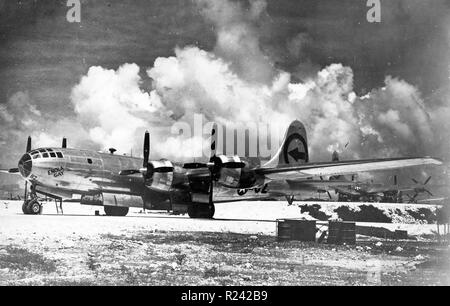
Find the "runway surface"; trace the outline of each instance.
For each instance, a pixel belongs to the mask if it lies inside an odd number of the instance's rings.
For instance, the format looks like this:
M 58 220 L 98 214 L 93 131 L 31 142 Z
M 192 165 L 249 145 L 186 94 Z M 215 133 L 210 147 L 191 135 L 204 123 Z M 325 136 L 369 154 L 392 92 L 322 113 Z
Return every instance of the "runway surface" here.
M 46 204 L 42 215 L 23 215 L 20 202 L 0 201 L 0 285 L 227 285 L 356 285 L 379 284 L 449 284 L 448 248 L 421 242 L 387 241 L 380 239 L 359 240 L 357 246 L 338 246 L 314 243 L 293 242 L 279 243 L 276 239 L 276 219 L 309 217 L 301 214 L 299 207 L 281 202 L 246 202 L 217 204 L 215 220 L 191 219 L 184 215 L 178 216 L 170 215 L 165 212 L 143 212 L 139 209 L 132 209 L 127 217 L 95 216 L 95 209 L 103 213 L 102 208 L 69 203 L 64 204 L 64 215 L 57 215 L 54 203 Z M 406 228 L 411 232 L 431 233 L 433 225 L 411 225 L 383 224 L 391 229 Z M 447 260 L 441 264 L 442 257 Z
M 73 235 L 88 236 L 108 233 L 115 234 L 131 232 L 138 230 L 147 231 L 177 231 L 230 232 L 244 234 L 251 234 L 276 235 L 276 220 L 284 218 L 302 218 L 313 219 L 307 214 L 301 214 L 299 207 L 278 201 L 267 201 L 241 202 L 216 204 L 216 213 L 213 220 L 197 219 L 191 219 L 186 215 L 171 215 L 164 211 L 148 211 L 144 212 L 140 209 L 132 208 L 126 217 L 116 217 L 104 216 L 103 207 L 87 206 L 76 203 L 63 203 L 64 215 L 57 214 L 55 204 L 51 202 L 45 204 L 42 215 L 24 215 L 21 210 L 21 201 L 0 201 L 0 243 L 7 239 L 14 239 L 37 233 L 51 237 L 61 237 Z M 404 229 L 413 235 L 430 234 L 435 230 L 435 225 L 406 224 L 357 223 L 367 225 L 382 226 L 391 230 Z M 97 209 L 102 216 L 94 216 Z

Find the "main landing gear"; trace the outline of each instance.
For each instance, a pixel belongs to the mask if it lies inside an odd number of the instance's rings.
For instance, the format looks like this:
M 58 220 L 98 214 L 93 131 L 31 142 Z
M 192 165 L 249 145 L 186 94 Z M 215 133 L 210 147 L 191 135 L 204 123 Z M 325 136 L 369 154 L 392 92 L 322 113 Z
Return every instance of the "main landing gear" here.
M 188 214 L 190 218 L 197 218 L 212 219 L 214 215 L 215 211 L 215 207 L 214 204 L 193 204 L 188 206 Z
M 129 211 L 129 207 L 111 206 L 104 206 L 104 210 L 106 215 L 109 216 L 126 216 Z

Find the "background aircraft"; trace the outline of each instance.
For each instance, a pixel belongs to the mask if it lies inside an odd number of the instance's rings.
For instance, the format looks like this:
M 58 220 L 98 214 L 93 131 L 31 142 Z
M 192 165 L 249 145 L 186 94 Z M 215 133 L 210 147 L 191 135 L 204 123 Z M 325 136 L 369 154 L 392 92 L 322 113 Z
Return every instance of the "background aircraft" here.
M 26 186 L 23 210 L 24 214 L 39 214 L 42 208 L 36 194 L 41 194 L 60 201 L 64 198 L 71 198 L 75 195 L 81 195 L 81 204 L 104 206 L 106 215 L 122 216 L 126 215 L 130 207 L 140 207 L 146 209 L 151 209 L 168 203 L 171 208 L 185 209 L 191 218 L 212 218 L 214 214 L 214 203 L 250 199 L 242 193 L 259 190 L 259 195 L 250 198 L 285 196 L 287 200 L 305 190 L 328 189 L 343 183 L 338 180 L 333 181 L 319 179 L 323 176 L 336 176 L 370 171 L 387 170 L 420 165 L 441 165 L 441 161 L 430 157 L 378 159 L 309 163 L 309 159 L 306 132 L 303 124 L 297 120 L 292 122 L 288 128 L 281 146 L 273 158 L 265 164 L 260 164 L 254 160 L 236 156 L 216 155 L 217 128 L 214 124 L 211 134 L 211 155 L 209 161 L 204 163 L 176 163 L 165 159 L 157 160 L 150 160 L 150 135 L 145 132 L 143 154 L 143 158 L 115 155 L 112 148 L 109 154 L 85 150 L 67 148 L 65 140 L 61 148 L 49 148 L 31 149 L 31 137 L 28 141 L 26 152 L 19 161 L 18 168 L 5 170 L 9 173 L 19 173 L 30 186 L 29 194 Z
M 393 183 L 391 184 L 375 183 L 373 181 L 367 182 L 353 182 L 353 185 L 344 186 L 346 185 L 337 186 L 335 189 L 336 194 L 338 194 L 338 201 L 367 202 L 375 202 L 398 203 L 404 202 L 404 196 L 406 196 L 409 203 L 417 203 L 417 198 L 420 194 L 425 193 L 432 197 L 433 195 L 425 186 L 431 179 L 431 175 L 422 183 L 413 178 L 411 179 L 414 184 L 408 185 L 399 185 L 398 182 L 397 175 L 392 175 Z M 434 185 L 439 187 L 442 185 Z M 414 192 L 411 194 L 406 192 Z

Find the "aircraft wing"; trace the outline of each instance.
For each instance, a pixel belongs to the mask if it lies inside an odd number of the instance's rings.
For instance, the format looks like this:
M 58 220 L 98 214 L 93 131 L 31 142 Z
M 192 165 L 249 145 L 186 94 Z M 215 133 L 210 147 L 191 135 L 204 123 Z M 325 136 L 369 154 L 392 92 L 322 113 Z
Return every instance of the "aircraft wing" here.
M 214 200 L 215 203 L 227 202 L 259 200 L 272 199 L 276 199 L 287 196 L 303 195 L 305 191 L 330 190 L 334 189 L 337 186 L 351 185 L 353 182 L 334 180 L 335 181 L 321 180 L 299 180 L 277 181 L 271 182 L 260 188 L 244 190 L 246 191 L 240 194 L 239 191 L 243 190 L 224 187 L 217 184 L 215 185 Z
M 351 181 L 343 180 L 316 180 L 306 179 L 308 180 L 302 179 L 304 180 L 286 180 L 287 184 L 293 189 L 302 189 L 302 187 L 308 187 L 311 189 L 318 189 L 323 190 L 330 189 L 334 189 L 338 187 L 344 187 L 354 185 L 355 183 Z
M 408 186 L 404 186 L 404 187 L 392 185 L 390 186 L 378 186 L 370 187 L 365 190 L 368 193 L 379 193 L 391 191 L 410 191 L 414 190 L 414 187 Z
M 13 168 L 9 169 L 0 169 L 0 173 L 18 174 L 20 174 L 19 171 L 19 169 L 17 168 Z
M 341 175 L 354 174 L 353 173 L 396 169 L 414 166 L 431 165 L 441 165 L 443 161 L 429 157 L 419 157 L 415 158 L 400 158 L 374 159 L 347 161 L 316 163 L 309 163 L 300 165 L 290 166 L 289 165 L 269 168 L 262 167 L 254 169 L 256 173 L 263 175 L 269 179 L 274 180 L 281 180 L 298 179 L 316 176 Z

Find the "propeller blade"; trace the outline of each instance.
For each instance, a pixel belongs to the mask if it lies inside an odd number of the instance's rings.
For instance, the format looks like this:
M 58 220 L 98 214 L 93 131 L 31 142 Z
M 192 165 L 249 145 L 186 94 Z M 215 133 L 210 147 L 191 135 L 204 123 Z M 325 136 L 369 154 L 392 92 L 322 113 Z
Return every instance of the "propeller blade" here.
M 28 181 L 25 181 L 24 197 L 25 202 L 27 199 L 27 192 L 28 190 L 27 185 Z
M 330 192 L 327 190 L 327 194 L 328 194 L 330 201 L 332 198 Z
M 213 123 L 212 129 L 211 131 L 210 160 L 213 164 L 209 166 L 208 167 L 208 168 L 210 172 L 210 177 L 209 196 L 209 204 L 212 205 L 213 203 L 213 188 L 214 176 L 217 170 L 216 165 L 216 159 L 217 139 L 217 124 Z
M 31 136 L 29 136 L 27 142 L 26 148 L 26 152 L 32 151 L 31 150 L 31 144 L 32 146 L 31 142 L 32 140 L 31 141 Z
M 397 176 L 398 175 L 394 175 L 394 185 L 398 185 Z
M 146 131 L 144 136 L 144 140 L 143 155 L 144 159 L 143 163 L 143 167 L 147 167 L 148 165 L 149 156 L 150 152 L 150 135 L 148 131 Z
M 433 195 L 429 190 L 425 189 L 423 190 L 431 196 L 433 196 Z
M 414 196 L 409 195 L 411 194 L 406 194 L 409 199 L 408 203 L 414 203 L 416 202 L 415 199 L 417 195 L 416 193 Z
M 217 141 L 217 125 L 215 122 L 212 127 L 211 134 L 211 141 L 210 150 L 211 148 L 210 157 L 210 161 L 211 161 L 216 157 Z
M 245 167 L 245 163 L 243 162 L 227 162 L 222 165 L 223 168 L 234 169 L 244 168 Z
M 31 151 L 32 145 L 32 141 L 31 136 L 28 136 L 26 148 L 26 153 L 30 151 Z M 28 197 L 28 181 L 25 181 L 24 196 L 24 201 L 26 201 Z
M 419 183 L 416 179 L 412 178 L 411 180 L 416 184 L 420 184 Z
M 209 195 L 209 205 L 212 205 L 213 203 L 213 181 L 214 181 L 212 172 L 211 171 L 210 178 Z
M 67 148 L 67 139 L 64 137 L 62 140 L 62 148 Z
M 10 174 L 19 173 L 19 169 L 17 168 L 13 168 L 9 169 L 0 169 L 0 173 L 8 173 Z
M 430 175 L 423 184 L 424 185 L 425 185 L 430 181 L 431 177 Z

